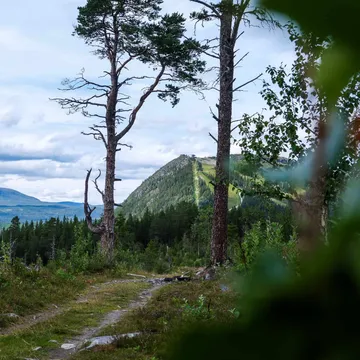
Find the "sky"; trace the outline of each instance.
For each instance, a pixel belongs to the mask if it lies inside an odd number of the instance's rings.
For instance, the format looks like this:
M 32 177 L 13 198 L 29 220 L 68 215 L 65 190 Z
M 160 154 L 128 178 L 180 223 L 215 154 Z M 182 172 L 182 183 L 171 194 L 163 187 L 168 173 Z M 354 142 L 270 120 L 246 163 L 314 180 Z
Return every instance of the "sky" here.
M 64 78 L 73 78 L 84 67 L 88 77 L 94 79 L 102 75 L 107 66 L 106 61 L 97 59 L 83 41 L 71 35 L 77 16 L 77 7 L 85 4 L 86 0 L 19 0 L 1 3 L 0 16 L 0 46 L 2 53 L 0 60 L 0 123 L 1 131 L 0 154 L 0 187 L 11 188 L 46 201 L 83 201 L 84 179 L 88 168 L 105 170 L 103 143 L 81 133 L 94 123 L 80 114 L 69 115 L 56 103 L 48 99 L 65 95 L 58 90 Z M 209 107 L 215 108 L 218 94 L 214 91 L 208 91 L 204 101 L 190 91 L 182 94 L 180 103 L 175 108 L 152 95 L 141 110 L 134 126 L 123 140 L 134 147 L 118 152 L 116 175 L 124 180 L 116 183 L 115 198 L 117 203 L 121 203 L 144 180 L 162 166 L 180 155 L 212 156 L 216 155 L 216 143 L 208 136 L 209 132 L 216 136 L 216 124 L 210 115 Z M 249 53 L 235 73 L 238 85 L 265 71 L 268 65 L 290 64 L 294 56 L 293 48 L 285 33 L 279 30 L 273 31 L 260 27 L 242 28 L 245 32 L 238 42 L 239 56 Z M 234 119 L 245 113 L 253 113 L 265 107 L 259 94 L 261 80 L 246 87 L 246 91 L 236 94 L 234 105 Z M 198 5 L 186 0 L 164 0 L 163 11 L 184 13 L 187 17 L 191 11 L 201 9 Z M 218 29 L 214 23 L 197 28 L 196 36 L 200 39 L 215 37 Z M 92 187 L 89 194 L 91 203 L 100 204 L 102 198 Z M 141 93 L 141 83 L 129 89 L 135 101 Z M 194 35 L 193 25 L 189 20 L 187 25 L 189 37 Z M 232 145 L 232 153 L 239 153 L 240 149 Z M 139 73 L 142 67 L 132 69 Z

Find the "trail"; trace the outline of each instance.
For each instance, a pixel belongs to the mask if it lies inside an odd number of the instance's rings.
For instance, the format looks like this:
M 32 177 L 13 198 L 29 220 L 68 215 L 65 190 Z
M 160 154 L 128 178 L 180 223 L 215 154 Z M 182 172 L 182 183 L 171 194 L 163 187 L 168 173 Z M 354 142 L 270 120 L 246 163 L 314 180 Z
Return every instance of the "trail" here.
M 88 328 L 84 328 L 81 334 L 72 338 L 67 340 L 66 343 L 73 344 L 75 348 L 68 350 L 60 348 L 53 349 L 49 351 L 49 360 L 59 360 L 68 359 L 82 348 L 83 345 L 90 339 L 96 336 L 103 328 L 118 322 L 128 311 L 144 306 L 152 296 L 154 292 L 166 284 L 158 279 L 145 279 L 143 280 L 130 280 L 136 282 L 152 282 L 153 286 L 150 288 L 141 292 L 136 300 L 131 301 L 129 305 L 125 309 L 119 310 L 115 310 L 107 313 L 96 327 Z
M 70 303 L 60 306 L 54 304 L 50 305 L 48 309 L 42 312 L 30 315 L 25 316 L 21 318 L 20 322 L 3 329 L 0 329 L 0 335 L 11 335 L 15 333 L 20 331 L 25 330 L 39 323 L 46 321 L 67 311 L 71 309 L 71 301 Z M 72 303 L 80 303 L 90 299 L 96 297 L 99 292 L 112 284 L 119 283 L 140 282 L 149 281 L 149 279 L 126 279 L 122 280 L 114 280 L 106 282 L 93 285 L 86 289 L 80 296 L 80 297 L 73 302 Z

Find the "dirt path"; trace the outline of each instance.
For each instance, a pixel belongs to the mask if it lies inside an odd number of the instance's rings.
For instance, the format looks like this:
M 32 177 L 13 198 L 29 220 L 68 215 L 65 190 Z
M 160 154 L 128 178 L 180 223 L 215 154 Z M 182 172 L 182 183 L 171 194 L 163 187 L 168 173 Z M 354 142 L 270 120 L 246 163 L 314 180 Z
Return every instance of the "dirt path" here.
M 141 292 L 136 300 L 131 301 L 129 305 L 125 309 L 112 311 L 106 314 L 101 321 L 98 326 L 91 328 L 85 328 L 80 335 L 74 337 L 66 341 L 67 344 L 72 344 L 74 347 L 68 350 L 60 348 L 52 349 L 49 353 L 49 360 L 59 360 L 68 359 L 77 352 L 78 352 L 83 345 L 90 339 L 96 336 L 103 328 L 113 324 L 119 321 L 122 317 L 126 313 L 131 310 L 144 306 L 152 296 L 154 292 L 166 284 L 154 279 L 149 280 L 131 280 L 138 282 L 153 282 L 152 287 L 148 289 Z
M 63 313 L 71 308 L 71 303 L 69 304 L 65 304 L 61 306 L 52 305 L 45 311 L 23 317 L 20 320 L 20 322 L 13 325 L 4 329 L 0 329 L 0 335 L 11 335 L 19 331 L 26 330 L 32 326 L 50 319 Z M 76 303 L 80 303 L 91 299 L 97 296 L 98 292 L 111 285 L 117 283 L 122 283 L 139 282 L 154 281 L 154 279 L 126 279 L 122 280 L 114 280 L 98 284 L 93 285 L 86 289 L 84 293 L 74 302 Z

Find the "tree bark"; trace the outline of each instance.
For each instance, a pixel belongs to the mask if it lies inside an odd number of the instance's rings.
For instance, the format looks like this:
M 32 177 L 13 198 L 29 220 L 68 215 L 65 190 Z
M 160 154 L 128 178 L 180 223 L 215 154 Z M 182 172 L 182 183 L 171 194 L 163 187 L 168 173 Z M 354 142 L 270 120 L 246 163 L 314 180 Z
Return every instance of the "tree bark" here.
M 229 168 L 232 112 L 233 91 L 234 69 L 234 47 L 232 43 L 232 14 L 229 6 L 229 10 L 225 9 L 221 17 L 220 22 L 220 90 L 219 101 L 218 124 L 217 156 L 216 161 L 216 179 L 214 189 L 214 210 L 212 227 L 211 250 L 211 265 L 222 264 L 225 262 L 227 255 L 227 226 L 228 204 Z M 231 0 L 228 3 L 232 4 Z
M 105 191 L 104 192 L 103 201 L 104 207 L 102 224 L 104 230 L 101 235 L 101 248 L 109 263 L 111 263 L 113 259 L 113 253 L 115 242 L 115 237 L 114 233 L 115 223 L 114 200 L 114 190 L 115 168 L 115 164 L 116 144 L 114 149 L 114 145 L 109 142 L 108 143 L 106 162 Z
M 316 180 L 318 181 L 311 182 L 308 190 L 303 199 L 300 200 L 295 211 L 299 225 L 298 230 L 298 247 L 302 254 L 311 253 L 322 244 L 326 243 L 327 237 L 328 206 L 325 196 L 326 177 L 322 176 Z
M 114 190 L 117 146 L 118 142 L 116 132 L 116 114 L 118 91 L 118 77 L 116 69 L 116 60 L 114 57 L 110 59 L 111 63 L 111 88 L 107 102 L 106 115 L 107 140 L 106 151 L 106 164 L 105 187 L 102 195 L 103 199 L 104 208 L 102 226 L 103 224 L 103 231 L 101 235 L 101 248 L 109 263 L 112 263 L 115 243 L 115 236 L 114 231 L 115 227 Z

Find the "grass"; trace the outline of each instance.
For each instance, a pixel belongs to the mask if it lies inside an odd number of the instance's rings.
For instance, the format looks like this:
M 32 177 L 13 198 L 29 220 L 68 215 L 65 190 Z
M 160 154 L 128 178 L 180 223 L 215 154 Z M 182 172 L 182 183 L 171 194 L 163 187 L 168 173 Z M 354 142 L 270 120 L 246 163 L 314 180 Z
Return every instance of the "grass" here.
M 185 324 L 201 321 L 208 321 L 208 306 L 213 317 L 224 321 L 233 321 L 233 316 L 229 310 L 234 308 L 236 301 L 236 296 L 232 291 L 221 292 L 219 281 L 193 281 L 189 283 L 176 283 L 166 286 L 159 290 L 144 308 L 135 310 L 129 313 L 117 324 L 103 329 L 101 335 L 112 335 L 138 331 L 143 332 L 140 336 L 130 339 L 122 339 L 112 345 L 100 346 L 91 351 L 80 352 L 70 359 L 75 360 L 113 360 L 117 359 L 128 360 L 144 360 L 161 359 L 168 343 L 182 331 Z M 200 294 L 205 297 L 204 305 L 199 312 L 198 302 Z M 189 316 L 184 317 L 185 298 L 190 306 Z
M 0 266 L 0 314 L 14 313 L 21 317 L 27 315 L 43 310 L 50 304 L 60 304 L 75 297 L 86 285 L 85 279 L 80 277 L 75 277 L 61 272 L 57 273 L 52 272 L 45 268 L 38 271 L 33 269 L 29 270 L 22 266 L 16 267 L 12 267 Z M 10 318 L 6 316 L 0 316 L 0 330 L 14 322 L 17 318 Z
M 61 343 L 68 339 L 80 334 L 82 329 L 88 327 L 95 327 L 99 322 L 105 313 L 121 308 L 127 305 L 131 299 L 135 299 L 139 292 L 150 285 L 147 283 L 140 282 L 136 283 L 119 283 L 105 284 L 95 291 L 94 295 L 90 293 L 86 302 L 74 302 L 69 305 L 67 311 L 55 317 L 16 334 L 0 337 L 0 360 L 12 360 L 24 358 L 48 359 L 48 350 L 58 346 L 48 341 L 55 340 Z M 35 351 L 33 349 L 40 346 L 41 350 Z

